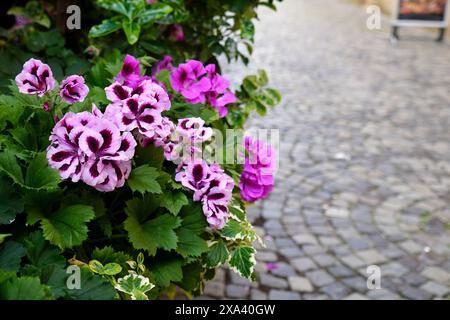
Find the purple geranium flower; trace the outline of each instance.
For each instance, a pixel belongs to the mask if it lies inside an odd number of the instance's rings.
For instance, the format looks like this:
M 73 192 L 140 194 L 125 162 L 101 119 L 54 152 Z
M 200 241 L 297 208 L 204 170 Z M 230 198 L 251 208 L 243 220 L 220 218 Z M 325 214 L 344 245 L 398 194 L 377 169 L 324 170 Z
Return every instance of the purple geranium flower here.
M 171 74 L 170 81 L 173 89 L 181 94 L 185 97 L 188 102 L 193 103 L 201 103 L 205 102 L 205 97 L 204 92 L 208 91 L 211 85 L 209 79 L 205 77 L 206 71 L 203 65 L 200 61 L 194 60 L 190 60 L 185 63 L 178 66 Z
M 123 186 L 131 171 L 131 160 L 134 155 L 136 143 L 131 133 L 127 132 L 122 133 L 114 123 L 104 117 L 94 105 L 92 112 L 73 113 L 69 112 L 53 128 L 50 138 L 51 143 L 47 150 L 47 158 L 50 166 L 58 171 L 63 179 L 70 178 L 74 183 L 80 180 L 100 191 L 108 192 Z
M 201 201 L 202 205 L 203 211 L 211 228 L 220 229 L 224 227 L 228 219 L 229 214 L 228 209 L 228 205 L 231 199 L 234 186 L 232 178 L 225 174 L 218 164 L 212 164 L 210 167 L 203 159 L 196 159 L 184 165 L 176 175 L 175 180 L 181 182 L 182 185 L 194 191 L 194 201 Z
M 228 89 L 230 85 L 229 81 L 222 76 L 216 72 L 216 66 L 213 64 L 208 64 L 205 68 L 208 73 L 207 77 L 210 81 L 211 85 L 209 91 L 205 92 L 206 100 L 209 103 L 216 109 L 217 109 L 220 117 L 225 117 L 229 110 L 225 107 L 227 104 L 236 102 L 237 100 L 236 96 L 230 91 Z
M 261 141 L 257 140 L 253 140 L 249 137 L 245 137 L 244 142 L 244 146 L 247 151 L 249 156 L 245 158 L 244 168 L 240 178 L 239 185 L 241 197 L 244 201 L 253 202 L 267 197 L 269 193 L 273 190 L 274 182 L 273 174 L 275 169 L 275 152 Z
M 120 83 L 133 88 L 138 85 L 142 80 L 140 74 L 140 65 L 139 60 L 132 56 L 127 54 L 125 58 L 121 69 L 117 75 L 114 80 Z
M 60 95 L 63 100 L 70 104 L 78 102 L 83 102 L 89 91 L 89 89 L 85 83 L 84 77 L 77 75 L 71 75 L 62 81 L 60 88 Z
M 171 26 L 171 28 L 170 37 L 176 41 L 184 41 L 185 39 L 185 37 L 183 29 L 181 25 L 179 24 L 175 24 Z
M 167 55 L 165 55 L 162 60 L 161 60 L 157 63 L 155 65 L 152 69 L 152 75 L 155 75 L 159 73 L 164 70 L 169 70 L 169 71 L 173 69 L 172 63 L 173 59 L 171 56 Z
M 15 80 L 20 92 L 25 94 L 42 96 L 48 91 L 54 90 L 55 84 L 55 80 L 54 80 L 51 68 L 47 65 L 38 60 L 31 58 L 23 65 L 23 70 L 16 76 Z

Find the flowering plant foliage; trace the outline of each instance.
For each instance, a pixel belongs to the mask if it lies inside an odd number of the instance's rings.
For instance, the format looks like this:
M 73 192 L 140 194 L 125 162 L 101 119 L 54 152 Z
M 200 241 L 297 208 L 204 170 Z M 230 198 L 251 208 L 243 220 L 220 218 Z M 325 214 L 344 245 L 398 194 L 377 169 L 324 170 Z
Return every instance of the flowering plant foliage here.
M 212 279 L 217 268 L 225 263 L 244 278 L 254 279 L 254 241 L 261 241 L 246 216 L 246 205 L 266 197 L 273 189 L 276 158 L 275 150 L 262 141 L 238 134 L 238 160 L 226 161 L 236 150 L 236 136 L 224 139 L 228 129 L 241 129 L 253 109 L 262 114 L 280 101 L 279 93 L 267 87 L 267 78 L 264 72 L 246 78 L 239 90 L 234 90 L 214 59 L 205 59 L 189 50 L 184 58 L 161 53 L 156 59 L 140 48 L 145 42 L 123 18 L 108 18 L 120 22 L 129 45 L 135 43 L 129 54 L 116 49 L 102 55 L 97 53 L 89 62 L 80 57 L 81 64 L 88 63 L 92 66 L 83 72 L 53 63 L 64 43 L 53 43 L 46 57 L 19 55 L 23 59 L 0 98 L 0 299 L 156 299 L 164 295 L 171 297 L 180 290 L 189 296 L 201 294 L 205 281 Z M 129 14 L 141 17 L 132 21 L 145 27 L 166 21 L 170 27 L 160 26 L 168 41 L 177 43 L 193 37 L 193 31 L 183 25 L 180 15 L 189 5 L 194 7 L 192 14 L 199 15 L 198 8 L 187 2 L 183 10 L 172 1 L 141 1 L 120 1 Z M 28 17 L 18 30 L 36 35 L 35 30 L 26 29 L 38 22 Z M 90 31 L 94 39 L 101 37 L 96 31 L 106 27 L 104 22 Z M 110 10 L 112 1 L 98 1 L 98 6 Z M 60 59 L 72 58 L 77 54 L 64 48 L 66 56 Z M 42 18 L 39 25 L 46 28 L 50 22 Z M 98 49 L 110 40 L 102 37 Z M 11 32 L 20 37 L 15 26 Z M 17 290 L 26 286 L 30 290 Z

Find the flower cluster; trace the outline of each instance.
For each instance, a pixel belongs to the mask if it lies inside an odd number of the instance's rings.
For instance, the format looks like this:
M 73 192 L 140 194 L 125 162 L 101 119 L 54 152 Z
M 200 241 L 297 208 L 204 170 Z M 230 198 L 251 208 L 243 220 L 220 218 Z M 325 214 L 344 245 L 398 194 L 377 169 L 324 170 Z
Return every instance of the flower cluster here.
M 234 183 L 231 177 L 224 173 L 218 164 L 208 165 L 203 159 L 196 159 L 191 162 L 183 166 L 181 170 L 177 174 L 175 178 L 178 181 L 184 186 L 194 191 L 194 201 L 201 201 L 204 213 L 210 226 L 215 229 L 220 229 L 224 227 L 227 221 L 229 213 L 228 206 L 232 196 L 232 191 L 234 187 Z
M 239 185 L 241 198 L 245 201 L 254 202 L 260 199 L 266 198 L 273 189 L 274 184 L 275 156 L 275 152 L 268 146 L 259 140 L 253 140 L 249 137 L 244 137 L 244 145 L 249 157 L 245 157 L 244 168 L 240 178 Z
M 229 90 L 229 81 L 227 80 L 218 73 L 214 64 L 210 64 L 205 67 L 200 61 L 194 60 L 190 60 L 185 63 L 179 65 L 178 68 L 174 68 L 171 73 L 170 80 L 173 89 L 185 97 L 187 102 L 194 104 L 207 102 L 217 110 L 220 117 L 226 116 L 228 110 L 226 106 L 227 104 L 236 102 L 237 100 L 236 96 Z
M 47 150 L 47 157 L 49 165 L 53 168 L 58 170 L 63 179 L 70 178 L 73 182 L 82 181 L 100 191 L 108 192 L 113 190 L 117 187 L 123 186 L 131 171 L 131 160 L 134 155 L 136 142 L 131 133 L 127 132 L 121 132 L 115 124 L 104 117 L 94 104 L 92 113 L 86 112 L 76 113 L 68 112 L 53 128 L 50 138 L 51 143 Z
M 234 181 L 216 164 L 209 165 L 201 159 L 202 143 L 211 139 L 213 132 L 211 128 L 205 127 L 205 122 L 200 118 L 181 118 L 176 125 L 161 113 L 170 109 L 171 103 L 167 92 L 149 76 L 140 76 L 140 65 L 138 60 L 128 54 L 120 71 L 115 78 L 113 84 L 104 89 L 110 103 L 103 114 L 94 104 L 91 112 L 68 113 L 55 124 L 50 137 L 51 144 L 47 149 L 47 157 L 49 165 L 58 171 L 63 179 L 69 179 L 74 182 L 82 181 L 100 191 L 107 192 L 123 186 L 131 171 L 132 161 L 137 144 L 135 137 L 144 147 L 151 143 L 163 148 L 165 159 L 179 163 L 175 179 L 194 192 L 193 200 L 201 202 L 204 213 L 211 228 L 219 229 L 224 227 L 229 215 L 228 205 L 231 200 Z M 185 90 L 193 101 L 213 100 L 216 106 L 220 105 L 221 99 L 225 99 L 228 82 L 216 73 L 213 65 L 204 66 L 200 63 L 192 60 L 185 65 L 191 70 L 186 75 L 197 82 L 176 88 Z M 37 60 L 32 59 L 26 63 L 22 72 L 16 79 L 20 90 L 25 93 L 43 95 L 54 88 L 55 84 L 50 67 Z M 60 93 L 61 98 L 70 103 L 82 101 L 89 91 L 81 76 L 73 75 L 62 81 Z M 171 68 L 171 57 L 166 58 L 158 68 Z
M 205 122 L 200 118 L 184 118 L 178 120 L 178 123 L 174 129 L 170 137 L 170 147 L 172 151 L 168 160 L 174 161 L 178 160 L 183 163 L 189 162 L 202 155 L 202 144 L 211 139 L 213 133 L 212 129 L 204 126 Z
M 120 71 L 115 78 L 115 82 L 105 89 L 106 96 L 112 103 L 108 105 L 105 111 L 105 117 L 112 121 L 123 131 L 135 131 L 142 146 L 145 146 L 151 143 L 164 148 L 166 154 L 170 154 L 171 150 L 171 146 L 167 144 L 170 136 L 174 129 L 174 125 L 168 118 L 161 115 L 162 112 L 170 109 L 171 105 L 169 97 L 164 88 L 147 76 L 140 76 L 140 70 L 139 61 L 128 54 Z
M 23 66 L 23 70 L 16 76 L 15 80 L 20 92 L 25 94 L 42 96 L 55 88 L 55 80 L 51 69 L 48 65 L 43 63 L 39 60 L 31 58 Z M 71 75 L 62 81 L 60 88 L 60 95 L 63 100 L 70 104 L 78 102 L 83 102 L 89 91 L 89 88 L 85 85 L 83 77 L 76 75 Z

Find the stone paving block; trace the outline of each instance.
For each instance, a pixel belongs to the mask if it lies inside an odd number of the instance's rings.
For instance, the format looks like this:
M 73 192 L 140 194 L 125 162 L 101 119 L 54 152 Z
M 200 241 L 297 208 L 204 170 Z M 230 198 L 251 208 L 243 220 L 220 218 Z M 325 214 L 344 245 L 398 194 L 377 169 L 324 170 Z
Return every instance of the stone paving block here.
M 411 254 L 416 254 L 421 253 L 423 249 L 420 245 L 415 242 L 411 240 L 407 240 L 398 244 L 400 245 L 399 246 L 406 251 Z
M 288 278 L 288 281 L 292 290 L 302 292 L 312 292 L 314 288 L 313 287 L 310 281 L 306 277 L 292 276 Z
M 319 266 L 324 267 L 329 267 L 335 265 L 337 262 L 336 258 L 328 254 L 319 254 L 317 255 L 313 255 L 312 257 L 313 259 Z
M 275 268 L 270 272 L 273 274 L 280 277 L 287 277 L 292 276 L 296 274 L 296 272 L 292 266 L 284 262 L 278 262 L 280 263 L 276 263 L 276 268 Z
M 278 290 L 270 290 L 268 299 L 271 300 L 299 300 L 301 299 L 301 295 L 299 293 L 290 291 Z
M 351 293 L 351 294 L 344 298 L 343 300 L 370 300 L 367 297 L 361 294 L 357 293 Z
M 325 213 L 327 216 L 335 218 L 348 218 L 350 214 L 350 213 L 347 209 L 331 207 L 326 210 Z
M 285 257 L 289 259 L 297 257 L 304 256 L 304 252 L 300 249 L 297 247 L 289 247 L 287 248 L 283 248 L 279 250 L 279 253 Z
M 307 257 L 303 257 L 305 258 L 301 258 L 293 259 L 291 262 L 294 268 L 301 272 L 304 272 L 309 270 L 316 269 L 317 267 L 313 260 Z
M 327 247 L 334 246 L 336 246 L 342 244 L 342 242 L 339 238 L 335 237 L 322 236 L 318 238 L 321 244 Z
M 447 286 L 442 285 L 432 281 L 428 281 L 427 283 L 423 284 L 420 288 L 434 295 L 434 296 L 443 297 L 447 294 L 449 294 L 450 292 L 450 288 Z
M 226 288 L 226 293 L 228 297 L 235 298 L 246 298 L 248 295 L 250 290 L 250 286 L 249 285 L 245 286 L 241 285 L 228 285 Z
M 328 268 L 329 273 L 336 277 L 348 277 L 354 275 L 354 273 L 351 268 L 346 267 L 343 265 L 337 265 Z
M 273 262 L 278 260 L 277 256 L 274 252 L 270 251 L 263 251 L 259 250 L 256 254 L 256 257 L 255 257 L 257 261 L 269 262 Z
M 421 285 L 427 281 L 429 279 L 427 278 L 421 274 L 415 272 L 411 272 L 402 276 L 402 279 L 408 284 L 416 287 Z
M 340 257 L 340 260 L 346 265 L 353 269 L 361 267 L 366 265 L 366 263 L 361 259 L 355 255 L 348 255 L 350 256 Z
M 252 289 L 251 291 L 250 298 L 252 300 L 266 300 L 268 296 L 267 295 L 266 293 L 260 290 L 256 289 Z
M 438 267 L 427 267 L 422 271 L 422 275 L 441 284 L 443 284 L 447 283 L 450 279 L 450 273 Z
M 365 277 L 357 276 L 353 276 L 355 277 L 351 277 L 342 279 L 342 282 L 349 287 L 360 292 L 365 292 L 368 290 L 367 285 L 367 280 Z
M 219 298 L 223 297 L 225 292 L 225 285 L 223 282 L 219 282 L 211 281 L 209 282 L 207 282 L 204 289 L 204 294 L 208 296 Z
M 259 282 L 263 285 L 271 288 L 284 289 L 288 288 L 288 284 L 287 280 L 265 273 L 261 273 L 259 276 Z
M 348 295 L 352 290 L 346 286 L 341 283 L 337 282 L 336 282 L 329 285 L 323 286 L 320 290 L 326 294 L 332 299 L 334 300 L 338 300 L 342 299 Z
M 431 299 L 432 295 L 433 294 L 423 289 L 415 288 L 410 286 L 406 286 L 402 288 L 401 287 L 400 291 L 402 295 L 408 299 L 417 300 L 427 300 Z
M 327 272 L 322 270 L 317 270 L 315 271 L 311 271 L 306 273 L 307 278 L 315 285 L 320 287 L 331 283 L 335 281 L 334 280 L 332 276 Z
M 318 243 L 316 239 L 317 238 L 312 235 L 308 234 L 301 234 L 294 236 L 293 239 L 296 243 L 300 245 L 309 244 L 316 244 Z
M 401 298 L 399 295 L 387 289 L 383 288 L 381 289 L 379 289 L 369 290 L 366 294 L 367 297 L 372 300 L 397 300 Z
M 377 264 L 385 262 L 387 260 L 378 250 L 374 249 L 368 249 L 370 250 L 365 250 L 356 252 L 357 255 L 368 265 Z

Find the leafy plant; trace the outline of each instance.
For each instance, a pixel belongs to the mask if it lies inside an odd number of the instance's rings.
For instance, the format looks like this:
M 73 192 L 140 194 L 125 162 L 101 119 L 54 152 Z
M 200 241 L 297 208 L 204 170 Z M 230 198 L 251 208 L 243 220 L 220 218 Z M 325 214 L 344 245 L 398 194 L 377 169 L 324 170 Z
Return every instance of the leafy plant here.
M 244 1 L 238 0 L 216 1 L 162 0 L 149 5 L 145 0 L 99 0 L 94 3 L 83 1 L 87 13 L 83 20 L 89 28 L 70 34 L 56 22 L 58 8 L 44 1 L 30 1 L 23 7 L 12 5 L 9 14 L 27 17 L 29 21 L 23 26 L 0 29 L 0 58 L 6 62 L 0 68 L 0 244 L 0 299 L 156 299 L 164 295 L 173 297 L 177 286 L 189 297 L 202 293 L 205 282 L 212 278 L 216 269 L 225 263 L 246 279 L 255 279 L 253 242 L 261 241 L 245 215 L 246 204 L 241 197 L 238 185 L 244 166 L 236 162 L 217 167 L 205 161 L 202 165 L 222 178 L 220 185 L 230 197 L 216 206 L 228 214 L 219 221 L 212 220 L 206 197 L 211 191 L 211 201 L 220 196 L 212 192 L 214 184 L 200 193 L 201 185 L 193 189 L 181 176 L 189 170 L 173 158 L 166 145 L 184 148 L 184 143 L 176 131 L 182 121 L 188 119 L 207 132 L 212 129 L 225 135 L 227 129 L 241 129 L 253 110 L 262 115 L 281 101 L 279 93 L 268 86 L 268 78 L 264 71 L 244 79 L 233 100 L 226 105 L 228 112 L 226 117 L 217 112 L 216 100 L 227 94 L 234 95 L 229 88 L 215 92 L 209 86 L 202 94 L 209 99 L 191 102 L 172 84 L 176 67 L 195 58 L 205 62 L 205 71 L 196 81 L 209 77 L 222 79 L 216 57 L 224 53 L 229 59 L 241 59 L 246 63 L 252 50 L 257 6 L 275 7 L 272 1 Z M 125 177 L 109 191 L 83 176 L 73 178 L 63 173 L 68 165 L 54 166 L 51 161 L 64 158 L 66 150 L 57 139 L 59 135 L 81 154 L 81 134 L 63 134 L 54 128 L 63 125 L 67 115 L 89 115 L 96 124 L 106 121 L 107 110 L 113 105 L 125 106 L 124 101 L 111 103 L 110 91 L 105 90 L 118 83 L 125 88 L 129 84 L 120 79 L 127 59 L 132 59 L 138 70 L 134 75 L 140 79 L 134 90 L 143 82 L 157 84 L 158 95 L 158 100 L 167 93 L 169 106 L 157 115 L 173 125 L 172 131 L 161 144 L 156 144 L 154 138 L 147 140 L 141 126 L 118 130 L 122 138 L 137 142 L 124 168 L 113 167 L 109 176 L 119 180 L 119 170 Z M 41 60 L 39 66 L 51 73 L 54 81 L 34 83 L 12 81 L 31 57 Z M 172 55 L 172 66 L 155 71 L 164 55 Z M 212 146 L 212 140 L 205 139 L 201 151 L 206 154 Z M 227 152 L 232 142 L 226 141 L 216 152 Z M 80 288 L 73 288 L 67 283 L 79 276 Z M 111 164 L 114 155 L 106 155 L 101 163 L 106 166 Z M 83 166 L 93 159 L 83 151 Z M 174 30 L 183 31 L 184 39 L 174 36 Z M 80 97 L 82 86 L 88 87 L 89 93 Z M 95 142 L 86 139 L 86 146 L 94 148 Z M 34 95 L 27 91 L 33 84 L 37 90 Z M 74 74 L 80 83 L 67 81 Z M 49 151 L 63 149 L 57 156 Z M 66 99 L 72 93 L 76 103 Z M 72 131 L 73 127 L 69 125 L 64 130 Z M 139 58 L 128 57 L 127 52 Z M 30 67 L 29 74 L 37 71 Z M 242 53 L 241 43 L 247 51 Z

